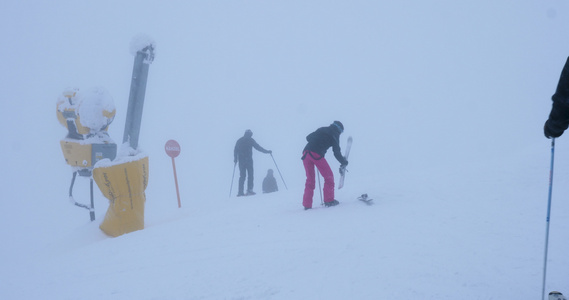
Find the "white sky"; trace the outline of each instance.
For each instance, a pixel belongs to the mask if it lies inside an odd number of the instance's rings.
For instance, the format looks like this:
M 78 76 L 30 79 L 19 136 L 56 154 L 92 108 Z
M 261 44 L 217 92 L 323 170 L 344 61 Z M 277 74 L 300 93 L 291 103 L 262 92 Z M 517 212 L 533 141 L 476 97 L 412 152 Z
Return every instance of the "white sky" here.
M 400 156 L 425 161 L 424 157 L 412 155 L 418 146 L 432 159 L 439 155 L 445 160 L 467 148 L 477 147 L 476 153 L 494 152 L 499 147 L 517 146 L 528 136 L 539 136 L 562 65 L 569 53 L 569 10 L 567 1 L 466 1 L 400 1 L 393 3 L 370 1 L 331 2 L 327 1 L 223 2 L 179 1 L 162 4 L 140 1 L 100 1 L 96 3 L 69 1 L 6 1 L 0 13 L 0 33 L 4 41 L 0 54 L 4 62 L 0 77 L 0 90 L 4 97 L 1 121 L 6 133 L 2 157 L 17 157 L 8 167 L 13 170 L 20 168 L 19 161 L 53 162 L 48 169 L 65 168 L 57 144 L 66 132 L 55 120 L 55 101 L 65 87 L 74 86 L 85 89 L 95 86 L 104 86 L 115 100 L 117 115 L 109 131 L 115 140 L 121 140 L 133 61 L 128 47 L 132 38 L 142 32 L 153 38 L 157 45 L 155 62 L 151 67 L 140 144 L 151 153 L 162 154 L 164 141 L 176 137 L 182 146 L 193 150 L 192 157 L 231 157 L 232 143 L 249 127 L 260 144 L 276 151 L 289 147 L 303 148 L 303 135 L 338 118 L 366 149 L 382 148 L 381 156 Z M 294 159 L 298 155 L 288 150 L 286 158 Z M 440 153 L 443 146 L 450 153 Z

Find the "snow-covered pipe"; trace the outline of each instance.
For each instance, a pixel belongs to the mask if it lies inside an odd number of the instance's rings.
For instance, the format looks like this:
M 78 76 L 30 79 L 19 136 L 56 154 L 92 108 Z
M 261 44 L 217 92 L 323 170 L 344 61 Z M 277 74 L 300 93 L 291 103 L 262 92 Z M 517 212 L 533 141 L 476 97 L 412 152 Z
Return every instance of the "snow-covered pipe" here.
M 143 35 L 141 35 L 134 38 L 131 43 L 130 50 L 135 55 L 128 106 L 127 111 L 127 115 L 125 123 L 125 129 L 123 137 L 123 144 L 128 143 L 131 148 L 136 150 L 138 147 L 138 142 L 141 122 L 148 74 L 149 66 L 152 62 L 154 58 L 155 43 L 152 39 Z

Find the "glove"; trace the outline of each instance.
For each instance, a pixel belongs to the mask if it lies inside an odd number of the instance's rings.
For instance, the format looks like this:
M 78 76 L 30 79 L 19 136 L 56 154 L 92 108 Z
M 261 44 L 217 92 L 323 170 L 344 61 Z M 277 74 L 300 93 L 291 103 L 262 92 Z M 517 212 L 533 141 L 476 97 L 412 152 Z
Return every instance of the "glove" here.
M 551 120 L 547 120 L 544 125 L 544 134 L 546 138 L 550 139 L 552 138 L 556 138 L 562 135 L 564 131 L 565 130 L 561 130 L 557 127 L 552 125 L 553 124 L 549 121 Z
M 339 169 L 339 173 L 342 175 L 344 175 L 344 172 L 345 174 L 347 164 L 343 165 L 341 165 Z

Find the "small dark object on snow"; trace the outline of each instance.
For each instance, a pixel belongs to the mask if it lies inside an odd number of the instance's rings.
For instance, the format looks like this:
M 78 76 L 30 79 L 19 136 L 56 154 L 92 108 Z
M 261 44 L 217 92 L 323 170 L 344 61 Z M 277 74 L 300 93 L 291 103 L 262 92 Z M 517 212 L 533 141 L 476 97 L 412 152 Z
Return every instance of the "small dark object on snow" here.
M 563 294 L 557 291 L 553 291 L 549 293 L 549 295 L 548 299 L 551 300 L 566 300 L 566 299 L 563 295 Z
M 362 194 L 359 198 L 358 196 L 358 200 L 362 201 L 369 205 L 372 205 L 373 203 L 373 199 L 370 198 L 369 199 L 367 194 Z

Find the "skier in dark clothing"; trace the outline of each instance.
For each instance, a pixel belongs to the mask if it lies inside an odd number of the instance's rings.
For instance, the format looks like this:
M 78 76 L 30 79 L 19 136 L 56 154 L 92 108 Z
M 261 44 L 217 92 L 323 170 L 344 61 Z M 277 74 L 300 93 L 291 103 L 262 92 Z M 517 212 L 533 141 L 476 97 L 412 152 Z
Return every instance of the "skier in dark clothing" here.
M 278 191 L 278 186 L 275 178 L 273 174 L 274 171 L 272 169 L 268 169 L 267 174 L 263 181 L 262 188 L 263 193 L 269 193 Z
M 252 148 L 264 153 L 270 154 L 272 151 L 262 148 L 252 137 L 253 134 L 251 130 L 246 130 L 244 136 L 238 139 L 235 146 L 234 151 L 234 162 L 236 165 L 239 161 L 240 178 L 239 176 L 239 188 L 237 196 L 251 195 L 255 195 L 255 192 L 253 191 L 254 181 L 254 174 L 252 154 Z M 247 194 L 244 194 L 244 184 L 246 175 L 248 180 L 247 189 Z
M 544 126 L 544 133 L 547 138 L 556 138 L 562 135 L 569 125 L 569 58 L 568 58 L 561 73 L 557 88 L 555 93 L 552 97 L 553 102 L 551 111 L 549 117 Z
M 340 163 L 344 167 L 348 165 L 348 161 L 342 156 L 339 144 L 339 135 L 343 132 L 344 128 L 343 124 L 338 121 L 334 121 L 329 127 L 322 127 L 311 133 L 305 138 L 308 142 L 304 149 L 302 158 L 307 177 L 305 187 L 303 198 L 303 205 L 305 210 L 312 208 L 313 197 L 315 186 L 315 166 L 324 178 L 324 202 L 326 206 L 333 206 L 340 203 L 334 199 L 334 175 L 328 163 L 324 157 L 327 151 L 331 146 L 335 157 Z

